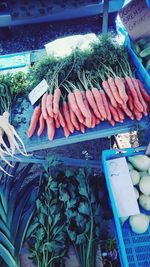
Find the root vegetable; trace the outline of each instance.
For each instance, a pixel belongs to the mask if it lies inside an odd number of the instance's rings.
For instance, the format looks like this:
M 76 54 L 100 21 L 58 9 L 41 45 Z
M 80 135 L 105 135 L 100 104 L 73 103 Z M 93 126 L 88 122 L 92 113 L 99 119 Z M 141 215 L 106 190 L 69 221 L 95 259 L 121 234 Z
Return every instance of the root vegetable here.
M 142 194 L 143 195 L 140 195 L 139 199 L 139 203 L 141 207 L 147 211 L 150 211 L 150 196 Z
M 134 106 L 139 110 L 137 111 L 143 112 L 143 107 L 138 98 L 137 92 L 136 91 L 131 77 L 127 76 L 126 75 L 125 79 L 127 83 L 129 90 L 133 98 L 134 104 Z
M 94 99 L 94 97 L 91 90 L 86 90 L 85 94 L 86 92 L 86 97 L 90 106 L 94 113 L 97 118 L 101 119 L 101 115 L 100 114 L 96 103 Z
M 101 118 L 99 119 L 103 120 L 107 118 L 107 116 L 103 101 L 102 97 L 98 89 L 97 88 L 93 88 L 91 89 L 95 100 L 97 106 L 100 114 L 101 116 Z
M 34 134 L 36 128 L 41 114 L 41 110 L 40 106 L 36 106 L 38 107 L 34 107 L 36 108 L 34 109 L 30 123 L 30 125 L 28 129 L 27 134 L 29 138 L 32 137 L 33 133 Z
M 61 90 L 58 88 L 57 87 L 54 91 L 53 102 L 53 113 L 57 115 L 59 112 L 59 105 L 61 94 Z
M 126 87 L 125 86 L 124 79 L 123 79 L 119 77 L 115 77 L 115 83 L 118 89 L 120 98 L 121 98 L 124 103 L 126 104 L 128 100 L 128 96 L 126 92 Z
M 46 121 L 47 125 L 47 134 L 48 138 L 50 141 L 53 140 L 55 133 L 55 126 L 54 119 L 50 117 L 48 117 Z
M 63 109 L 63 114 L 65 119 L 66 125 L 69 131 L 72 133 L 74 132 L 74 127 L 71 121 L 69 110 L 68 104 L 65 102 L 63 104 L 62 111 Z
M 73 92 L 69 92 L 68 97 L 68 101 L 69 105 L 72 110 L 76 115 L 80 123 L 83 123 L 84 119 L 84 118 L 77 104 L 77 102 L 75 96 Z
M 140 181 L 139 186 L 141 192 L 146 195 L 150 195 L 150 175 L 146 175 L 142 177 Z
M 134 187 L 135 195 L 136 195 L 136 199 L 139 199 L 139 192 L 136 187 Z
M 128 167 L 129 171 L 133 170 L 134 169 L 131 163 L 127 162 Z
M 42 113 L 41 113 L 39 121 L 39 128 L 37 134 L 39 136 L 41 136 L 44 130 L 45 126 L 45 120 Z
M 149 224 L 149 217 L 145 214 L 141 213 L 136 215 L 130 216 L 129 221 L 129 223 L 133 232 L 138 234 L 142 234 L 146 232 L 148 230 Z
M 139 172 L 135 170 L 131 170 L 130 173 L 130 174 L 132 181 L 133 185 L 137 185 L 138 184 L 140 180 L 140 176 Z
M 78 89 L 74 89 L 74 93 L 75 97 L 78 107 L 79 108 L 81 112 L 84 117 L 89 117 L 89 112 L 88 112 L 84 103 L 81 91 Z
M 76 116 L 76 115 L 70 107 L 70 106 L 69 104 L 69 109 L 71 121 L 76 130 L 80 130 L 79 122 Z
M 53 96 L 50 92 L 47 96 L 46 101 L 46 108 L 47 112 L 50 117 L 53 117 Z
M 4 157 L 5 154 L 17 159 L 19 159 L 18 158 L 14 156 L 16 148 L 22 155 L 27 156 L 28 156 L 23 142 L 19 135 L 17 133 L 13 126 L 9 123 L 9 112 L 5 111 L 0 117 L 0 158 L 7 164 L 11 167 L 15 167 Z M 6 134 L 9 143 L 8 147 L 4 140 L 3 141 L 4 134 Z M 2 166 L 0 166 L 0 170 L 1 170 L 8 175 L 11 176 L 9 173 L 6 172 Z M 17 142 L 18 140 L 20 143 L 20 144 Z M 21 148 L 20 146 L 21 144 Z
M 111 121 L 112 118 L 111 113 L 109 107 L 109 103 L 106 97 L 106 95 L 104 91 L 102 90 L 100 90 L 100 95 L 101 93 L 102 98 L 106 113 L 106 117 L 108 121 Z
M 108 78 L 108 83 L 110 87 L 112 93 L 117 103 L 121 105 L 124 103 L 119 94 L 119 92 L 115 83 L 115 80 L 111 77 Z
M 128 157 L 128 160 L 133 166 L 134 167 L 139 171 L 147 171 L 150 165 L 150 158 L 148 156 L 144 155 L 134 155 L 136 156 Z
M 116 108 L 117 107 L 117 103 L 112 93 L 109 85 L 107 81 L 103 81 L 102 84 L 102 86 L 110 101 L 112 106 Z
M 47 110 L 46 106 L 47 107 L 46 105 L 48 93 L 47 92 L 43 95 L 42 99 L 41 104 L 42 113 L 45 120 L 46 120 L 48 116 Z

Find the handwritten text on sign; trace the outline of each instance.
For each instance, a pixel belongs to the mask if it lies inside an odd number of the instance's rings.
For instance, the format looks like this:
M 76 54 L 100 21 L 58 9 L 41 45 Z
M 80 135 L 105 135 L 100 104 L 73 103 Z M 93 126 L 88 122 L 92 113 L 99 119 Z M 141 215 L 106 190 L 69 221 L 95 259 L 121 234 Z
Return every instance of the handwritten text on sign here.
M 39 98 L 40 99 L 41 96 L 47 91 L 49 86 L 48 85 L 45 79 L 44 79 L 29 93 L 29 97 L 28 95 L 30 101 L 33 106 Z
M 150 9 L 147 7 L 146 2 L 145 0 L 139 0 L 141 1 L 135 0 L 132 1 L 120 10 L 119 14 L 123 24 L 126 27 L 127 31 L 132 39 L 135 40 L 143 36 L 149 35 L 150 33 L 150 26 L 149 28 L 150 22 Z

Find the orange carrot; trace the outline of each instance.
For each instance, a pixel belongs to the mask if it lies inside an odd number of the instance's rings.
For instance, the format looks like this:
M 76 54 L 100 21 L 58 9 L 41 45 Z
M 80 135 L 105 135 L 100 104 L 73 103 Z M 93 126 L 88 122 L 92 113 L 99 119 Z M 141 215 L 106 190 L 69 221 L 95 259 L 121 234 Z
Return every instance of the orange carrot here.
M 123 104 L 125 105 L 122 105 L 122 108 L 125 114 L 133 120 L 134 120 L 134 118 L 133 114 L 130 110 L 127 105 Z
M 69 110 L 68 105 L 66 102 L 64 102 L 62 108 L 64 117 L 66 124 L 66 126 L 71 133 L 75 132 L 74 131 L 74 127 L 71 121 Z
M 53 140 L 55 133 L 55 126 L 54 119 L 50 117 L 47 117 L 46 124 L 47 122 L 47 134 L 48 138 L 50 141 Z
M 73 111 L 70 106 L 70 103 L 69 106 L 69 110 L 71 121 L 76 130 L 80 130 L 79 122 L 77 118 L 75 113 Z
M 96 103 L 94 99 L 94 97 L 91 91 L 92 90 L 87 89 L 85 93 L 86 93 L 86 97 L 89 104 L 94 113 L 97 118 L 101 119 L 101 115 L 100 114 Z
M 61 94 L 61 90 L 58 88 L 57 87 L 54 91 L 53 102 L 53 112 L 54 114 L 58 114 L 59 112 L 59 105 Z
M 112 119 L 107 121 L 113 126 L 115 126 L 115 121 Z
M 85 133 L 85 129 L 84 124 L 80 123 L 80 131 L 83 133 Z
M 107 118 L 107 116 L 105 108 L 103 102 L 102 97 L 98 89 L 97 88 L 93 88 L 91 89 L 96 103 L 100 114 L 101 116 L 101 120 L 103 120 Z
M 57 129 L 60 128 L 60 123 L 59 116 L 55 114 L 54 113 L 55 125 Z
M 143 113 L 147 112 L 147 104 L 143 98 L 143 96 L 142 96 L 138 82 L 135 78 L 132 78 L 133 83 L 138 96 L 138 98 L 143 107 Z
M 78 89 L 74 89 L 74 93 L 75 97 L 78 107 L 79 108 L 81 112 L 84 117 L 89 117 L 89 113 L 88 110 L 87 110 L 83 100 L 82 94 L 80 90 Z
M 36 128 L 41 114 L 41 110 L 40 106 L 36 106 L 38 107 L 34 107 L 36 108 L 34 109 L 30 123 L 29 130 L 28 128 L 27 134 L 29 138 L 32 137 L 33 133 L 34 134 Z
M 111 104 L 110 102 L 109 104 L 109 108 L 111 112 L 112 116 L 112 119 L 113 117 L 114 121 L 119 122 L 120 120 L 119 115 L 118 117 L 117 109 L 114 108 Z
M 136 118 L 137 121 L 138 119 L 138 121 L 142 119 L 142 113 L 138 111 L 136 107 L 135 107 L 133 111 Z
M 107 100 L 105 92 L 102 90 L 100 90 L 100 93 L 102 97 L 103 105 L 104 105 L 107 117 L 108 120 L 110 121 L 112 117 L 111 114 L 109 107 L 108 100 Z
M 95 115 L 92 115 L 92 119 L 91 128 L 94 128 L 96 124 L 96 119 Z
M 128 102 L 129 108 L 132 112 L 134 108 L 134 107 L 132 95 L 129 93 L 128 96 Z
M 72 110 L 76 115 L 80 123 L 83 123 L 84 119 L 84 118 L 77 104 L 75 96 L 73 92 L 69 92 L 68 97 L 68 102 L 70 106 L 70 107 Z
M 107 81 L 106 80 L 102 82 L 102 84 L 103 88 L 109 99 L 113 107 L 117 107 L 117 103 L 112 93 L 109 85 Z
M 116 111 L 117 111 L 120 121 L 121 123 L 125 118 L 125 116 L 121 108 L 117 107 Z
M 53 96 L 50 92 L 47 96 L 46 102 L 46 106 L 47 112 L 50 117 L 53 117 Z
M 131 77 L 127 76 L 126 75 L 125 79 L 127 83 L 129 90 L 133 98 L 134 103 L 134 107 L 135 105 L 137 109 L 141 112 L 143 112 L 143 107 L 138 98 L 137 92 L 136 91 Z
M 66 126 L 66 123 L 62 113 L 59 111 L 58 116 L 60 123 L 61 126 L 64 127 Z
M 100 124 L 101 120 L 99 118 L 95 117 L 96 121 L 96 125 Z
M 68 128 L 66 127 L 63 128 L 65 137 L 68 138 L 70 134 L 70 132 Z
M 108 78 L 108 83 L 110 87 L 110 89 L 117 103 L 121 105 L 124 103 L 119 94 L 118 88 L 117 87 L 115 83 L 115 80 L 111 77 Z
M 47 92 L 43 95 L 42 99 L 41 104 L 42 113 L 45 120 L 47 119 L 48 115 L 46 107 L 47 97 L 48 93 Z
M 39 136 L 41 136 L 44 130 L 45 126 L 45 120 L 42 113 L 41 113 L 39 121 L 39 128 L 37 134 Z
M 86 95 L 84 91 L 80 92 L 82 93 L 83 101 L 87 111 L 89 115 L 87 115 L 89 116 L 85 118 L 85 122 L 87 127 L 90 128 L 91 126 L 92 121 L 92 117 L 89 105 L 87 100 Z
M 118 89 L 120 98 L 122 99 L 122 101 L 126 104 L 128 100 L 128 96 L 126 92 L 125 83 L 124 79 L 120 77 L 115 77 L 115 83 Z
M 148 94 L 141 81 L 137 79 L 140 89 L 142 95 L 145 101 L 149 104 L 150 104 L 150 95 Z
M 96 124 L 97 118 L 99 120 L 95 115 L 93 111 L 92 110 L 91 108 L 91 113 L 92 119 L 91 124 L 91 128 L 94 128 Z

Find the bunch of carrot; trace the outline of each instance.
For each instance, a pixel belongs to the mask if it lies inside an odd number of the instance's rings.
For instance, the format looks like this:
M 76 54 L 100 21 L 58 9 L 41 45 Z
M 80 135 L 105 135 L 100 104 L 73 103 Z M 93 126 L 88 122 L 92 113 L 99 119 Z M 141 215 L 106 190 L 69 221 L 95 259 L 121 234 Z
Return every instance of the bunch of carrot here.
M 116 75 L 112 72 L 113 76 L 107 73 L 107 79 L 105 75 L 100 75 L 98 83 L 93 80 L 93 84 L 83 72 L 82 78 L 80 77 L 76 85 L 69 81 L 66 81 L 63 85 L 67 92 L 65 99 L 62 93 L 62 88 L 56 87 L 54 94 L 46 92 L 42 97 L 41 104 L 34 109 L 30 124 L 28 131 L 28 137 L 30 138 L 34 133 L 39 123 L 38 136 L 41 136 L 47 124 L 47 135 L 49 140 L 53 140 L 56 129 L 61 127 L 63 128 L 65 137 L 67 137 L 76 130 L 85 133 L 85 127 L 89 128 L 93 128 L 106 119 L 113 127 L 117 121 L 118 122 L 123 123 L 126 116 L 133 120 L 136 119 L 141 120 L 144 114 L 146 117 L 148 114 L 150 102 L 150 96 L 146 91 L 141 81 L 126 74 L 123 78 Z M 101 86 L 99 85 L 101 80 Z

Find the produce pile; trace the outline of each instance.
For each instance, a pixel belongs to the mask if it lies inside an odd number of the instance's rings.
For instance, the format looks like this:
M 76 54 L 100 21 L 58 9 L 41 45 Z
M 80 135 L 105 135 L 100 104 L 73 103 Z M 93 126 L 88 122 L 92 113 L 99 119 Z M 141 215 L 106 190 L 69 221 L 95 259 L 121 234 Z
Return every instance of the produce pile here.
M 134 51 L 137 55 L 141 61 L 145 68 L 149 73 L 150 69 L 150 37 L 144 37 L 134 42 L 132 46 Z
M 150 221 L 149 213 L 150 211 L 150 159 L 148 156 L 144 155 L 137 155 L 129 157 L 128 158 L 128 165 L 130 174 L 135 191 L 136 197 L 138 201 L 139 205 L 142 209 L 140 213 L 140 214 L 129 216 L 131 217 L 122 217 L 120 221 L 121 221 L 122 226 L 125 222 L 125 221 L 129 219 L 129 224 L 131 227 L 132 231 L 138 234 L 142 234 L 146 232 L 148 230 Z
M 8 156 L 12 158 L 16 158 L 15 153 L 16 155 L 16 151 L 27 157 L 27 153 L 23 142 L 21 138 L 20 138 L 12 124 L 10 122 L 11 111 L 12 103 L 14 104 L 17 100 L 18 97 L 23 94 L 23 89 L 26 90 L 26 85 L 25 76 L 22 72 L 18 72 L 18 73 L 14 75 L 14 74 L 1 75 L 0 78 L 0 104 L 1 102 L 0 109 L 0 158 L 11 167 L 13 167 L 13 165 L 7 160 L 5 156 Z M 0 171 L 1 170 L 7 174 L 8 174 L 1 165 L 0 167 Z
M 50 157 L 43 166 L 37 166 L 37 164 L 24 164 L 17 162 L 12 170 L 9 166 L 6 166 L 6 171 L 11 173 L 13 177 L 9 177 L 3 173 L 0 176 L 0 251 L 0 266 L 19 267 L 26 267 L 26 263 L 21 261 L 23 256 L 29 256 L 30 262 L 29 267 L 33 261 L 36 267 L 66 267 L 75 266 L 76 261 L 76 266 L 89 267 L 99 267 L 103 261 L 101 251 L 101 246 L 104 252 L 112 252 L 115 248 L 115 258 L 118 263 L 118 258 L 116 248 L 116 242 L 112 239 L 109 221 L 112 217 L 111 208 L 108 203 L 108 193 L 106 188 L 104 175 L 93 169 L 67 167 L 53 157 Z M 109 257 L 110 265 L 112 259 L 112 266 L 115 266 L 113 257 Z M 27 244 L 28 252 L 22 253 Z M 70 249 L 74 251 L 70 254 Z
M 111 210 L 108 207 L 108 201 L 106 187 L 102 189 L 100 185 L 102 179 L 104 182 L 104 178 L 98 175 L 93 175 L 91 171 L 87 169 L 71 170 L 67 169 L 65 172 L 59 171 L 58 167 L 53 169 L 49 167 L 41 179 L 39 196 L 36 202 L 36 207 L 33 219 L 29 229 L 28 233 L 32 232 L 30 241 L 29 242 L 32 258 L 37 267 L 48 266 L 46 267 L 67 266 L 71 266 L 76 261 L 76 266 L 89 267 L 100 266 L 101 262 L 98 263 L 99 251 L 99 242 L 103 225 L 105 223 L 106 213 Z M 74 253 L 69 265 L 68 252 L 69 246 L 73 247 Z M 100 204 L 103 203 L 103 210 Z M 102 260 L 101 253 L 100 255 L 100 260 Z M 111 217 L 111 212 L 109 216 Z
M 37 135 L 40 137 L 47 126 L 47 135 L 49 140 L 53 140 L 56 129 L 62 127 L 64 132 L 65 137 L 67 137 L 76 130 L 84 133 L 86 128 L 93 128 L 104 121 L 108 121 L 112 127 L 117 122 L 123 123 L 124 119 L 128 117 L 132 120 L 141 120 L 143 116 L 147 116 L 149 111 L 150 97 L 140 80 L 135 78 L 134 71 L 130 65 L 127 51 L 124 46 L 119 45 L 111 35 L 100 36 L 96 42 L 92 43 L 88 50 L 82 51 L 77 49 L 69 56 L 63 59 L 59 59 L 52 57 L 41 63 L 32 70 L 32 83 L 41 81 L 44 77 L 49 85 L 49 89 L 42 97 L 38 104 L 34 109 L 27 134 L 30 139 L 35 132 L 38 125 Z

